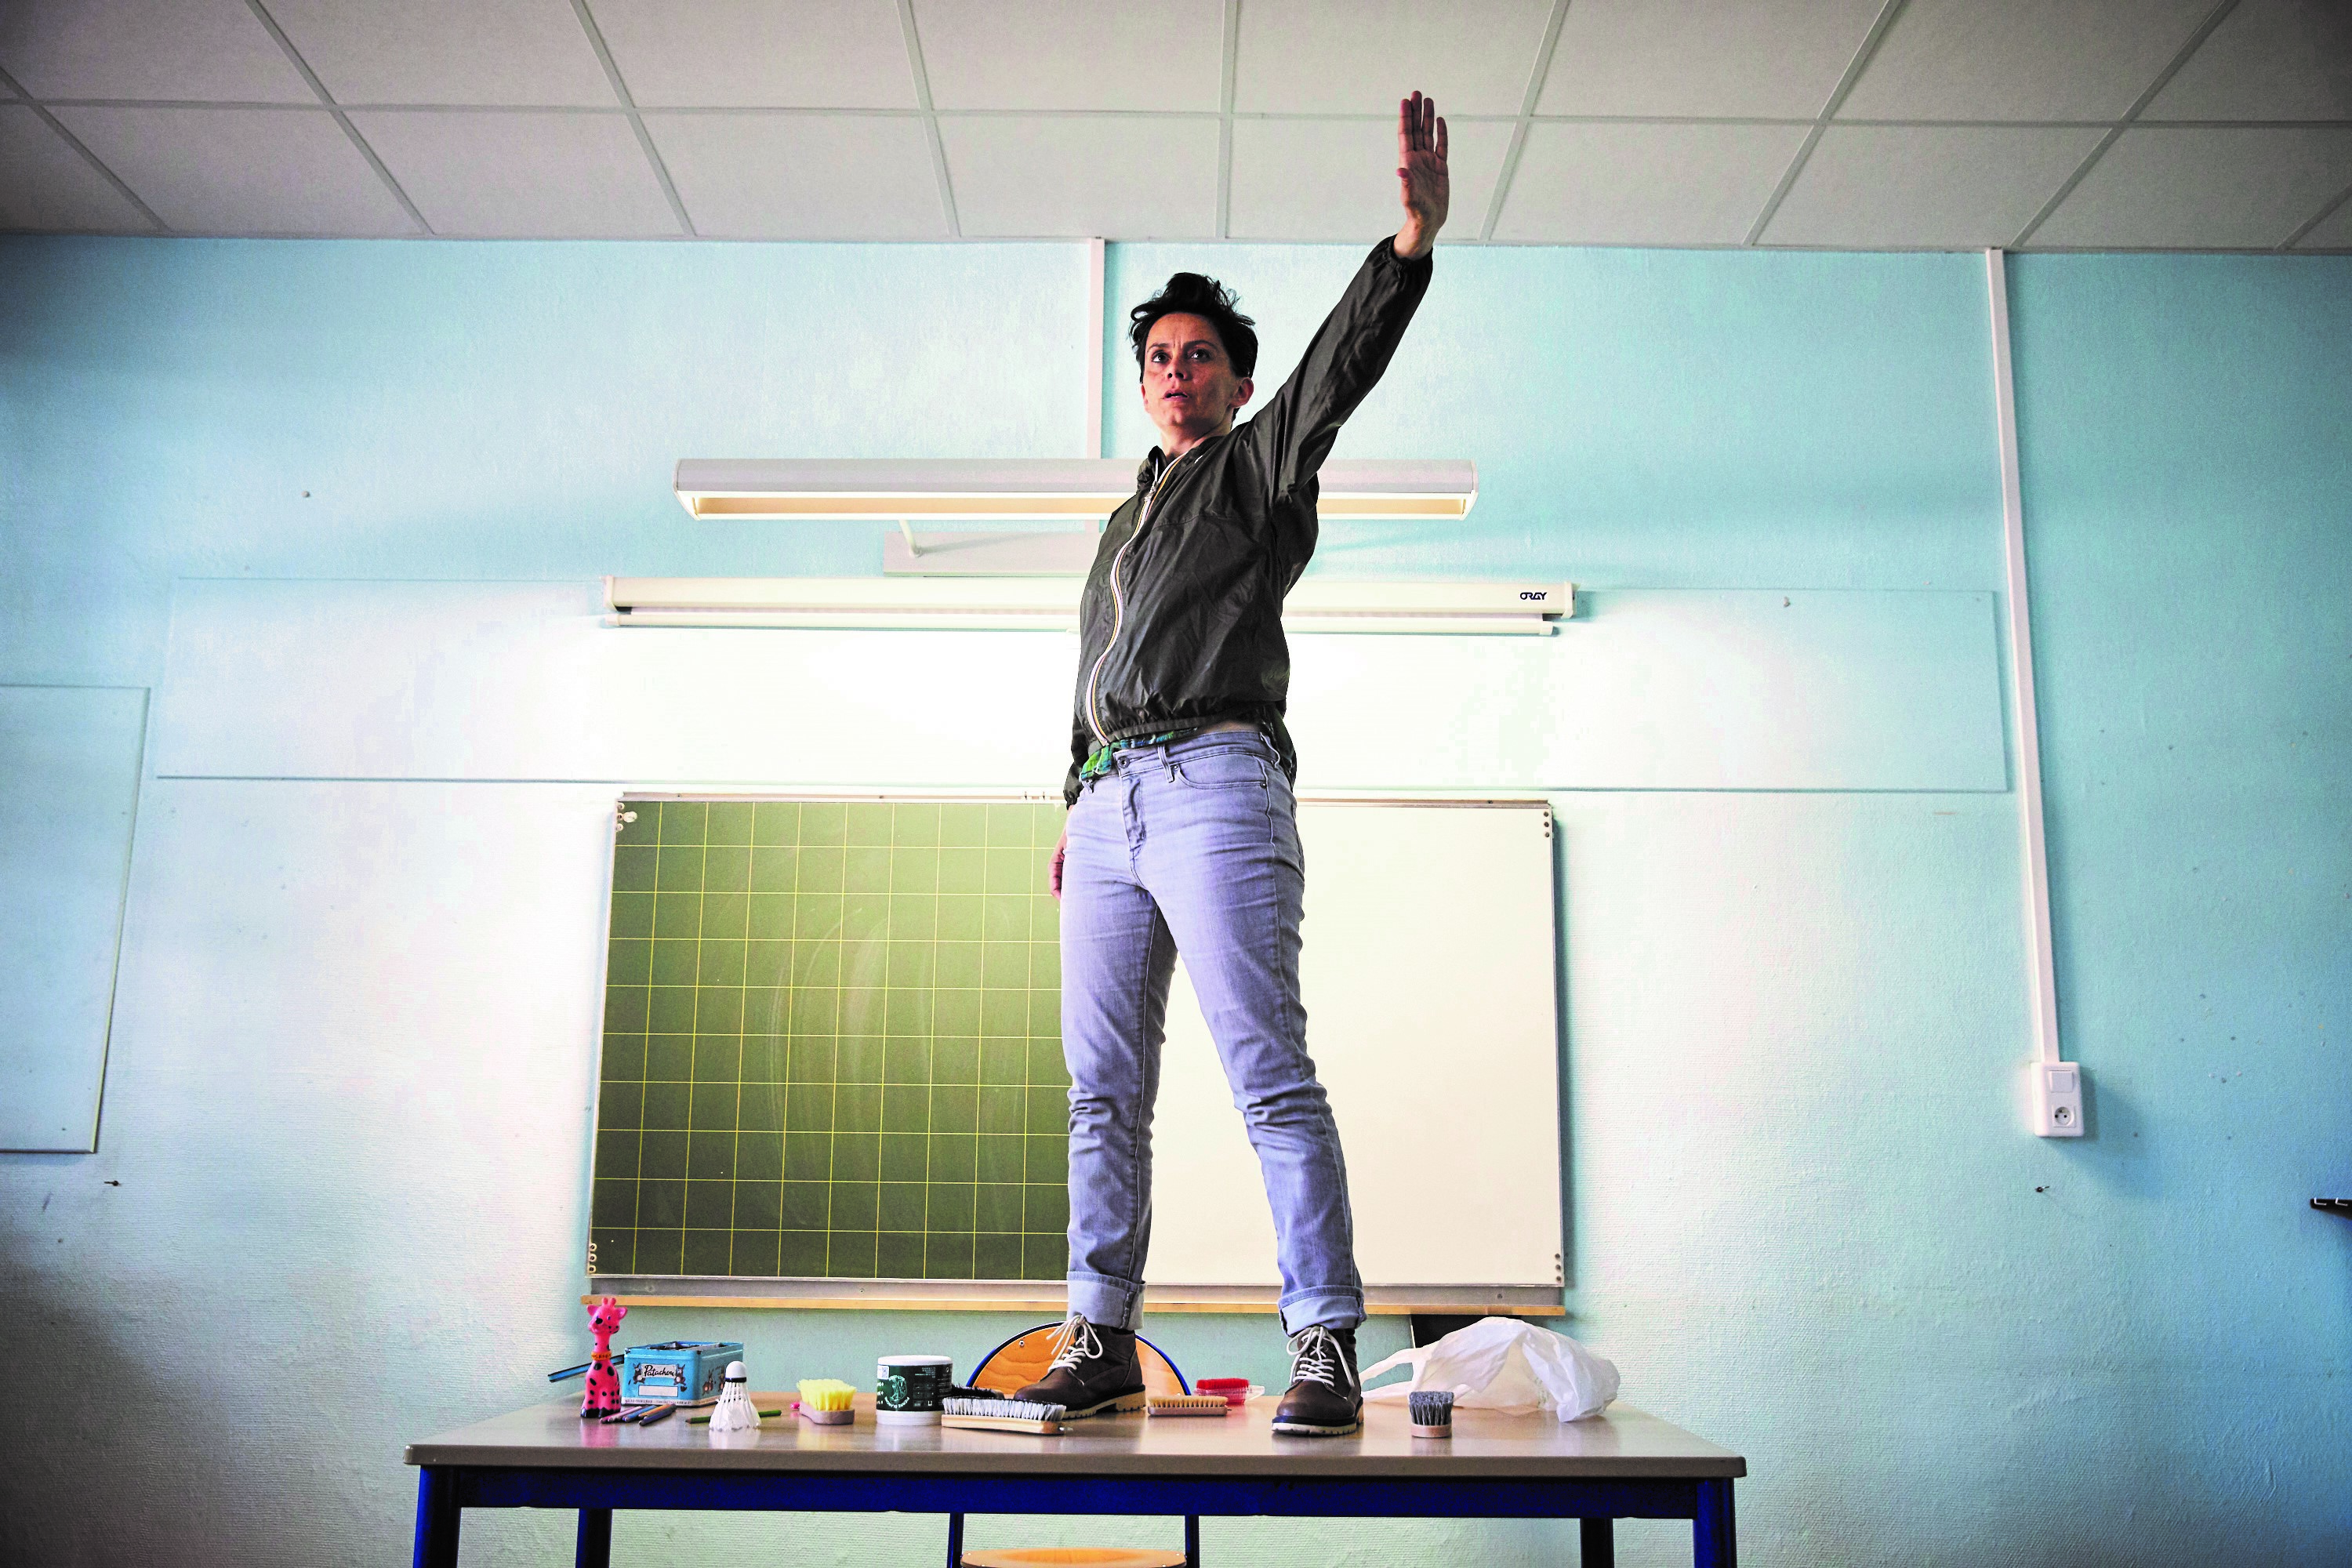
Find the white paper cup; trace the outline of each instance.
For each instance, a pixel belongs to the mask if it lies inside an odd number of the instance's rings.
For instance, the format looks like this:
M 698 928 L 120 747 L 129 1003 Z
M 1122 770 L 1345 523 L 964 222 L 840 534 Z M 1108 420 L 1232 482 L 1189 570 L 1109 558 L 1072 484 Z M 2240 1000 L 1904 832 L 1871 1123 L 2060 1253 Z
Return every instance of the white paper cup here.
M 947 1389 L 952 1384 L 952 1368 L 950 1357 L 926 1354 L 882 1356 L 877 1363 L 876 1392 L 876 1419 L 878 1426 L 939 1425 Z

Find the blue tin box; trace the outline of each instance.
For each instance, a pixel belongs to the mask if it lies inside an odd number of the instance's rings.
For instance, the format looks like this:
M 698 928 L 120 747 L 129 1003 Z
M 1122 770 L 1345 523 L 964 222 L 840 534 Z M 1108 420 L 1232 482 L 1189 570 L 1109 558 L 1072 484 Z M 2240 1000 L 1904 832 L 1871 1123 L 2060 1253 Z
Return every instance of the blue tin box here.
M 730 1363 L 743 1359 L 743 1345 L 733 1342 L 672 1342 L 627 1348 L 622 1356 L 621 1399 L 632 1403 L 673 1403 L 691 1405 L 715 1402 L 722 1390 L 725 1370 Z

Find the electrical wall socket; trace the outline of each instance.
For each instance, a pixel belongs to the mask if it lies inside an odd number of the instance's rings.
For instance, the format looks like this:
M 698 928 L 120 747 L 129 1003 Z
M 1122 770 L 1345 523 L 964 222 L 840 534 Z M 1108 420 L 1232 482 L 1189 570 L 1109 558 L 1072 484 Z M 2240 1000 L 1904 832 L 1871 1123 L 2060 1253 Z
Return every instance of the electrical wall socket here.
M 2032 1089 L 2032 1131 L 2040 1137 L 2068 1138 L 2084 1136 L 2083 1083 L 2079 1065 L 2067 1062 L 2038 1062 L 2030 1068 Z

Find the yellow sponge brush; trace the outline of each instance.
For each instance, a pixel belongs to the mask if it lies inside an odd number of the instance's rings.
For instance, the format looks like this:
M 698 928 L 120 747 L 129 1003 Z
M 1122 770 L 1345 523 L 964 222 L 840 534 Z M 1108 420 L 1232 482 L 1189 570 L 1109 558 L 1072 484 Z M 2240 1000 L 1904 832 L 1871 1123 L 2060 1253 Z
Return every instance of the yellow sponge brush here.
M 846 1425 L 854 1420 L 854 1388 L 848 1384 L 834 1379 L 809 1379 L 799 1382 L 799 1413 L 804 1418 L 816 1425 Z

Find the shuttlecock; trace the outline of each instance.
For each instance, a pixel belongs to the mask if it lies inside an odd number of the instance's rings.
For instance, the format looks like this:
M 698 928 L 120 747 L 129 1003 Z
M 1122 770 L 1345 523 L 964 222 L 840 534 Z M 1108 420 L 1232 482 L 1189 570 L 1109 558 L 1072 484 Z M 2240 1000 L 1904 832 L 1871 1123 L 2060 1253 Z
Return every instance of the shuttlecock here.
M 725 1372 L 723 1388 L 709 1424 L 711 1435 L 756 1429 L 761 1425 L 759 1412 L 748 1395 L 744 1364 L 739 1361 L 730 1363 Z

